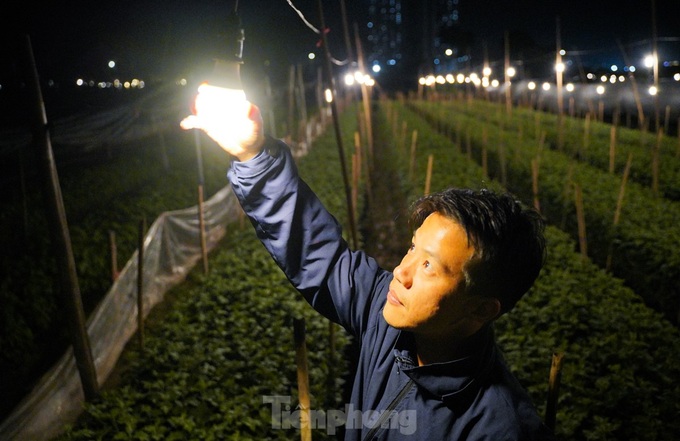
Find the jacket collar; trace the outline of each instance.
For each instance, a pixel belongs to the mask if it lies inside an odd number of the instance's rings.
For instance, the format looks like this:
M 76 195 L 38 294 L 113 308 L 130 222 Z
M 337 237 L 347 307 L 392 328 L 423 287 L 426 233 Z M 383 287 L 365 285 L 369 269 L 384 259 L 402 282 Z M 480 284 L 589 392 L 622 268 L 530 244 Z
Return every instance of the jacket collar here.
M 488 325 L 471 337 L 466 345 L 471 351 L 469 355 L 448 362 L 417 366 L 414 337 L 410 332 L 401 331 L 395 344 L 394 355 L 397 366 L 419 386 L 433 396 L 449 405 L 454 402 L 468 405 L 475 396 L 490 374 L 496 352 L 493 329 Z

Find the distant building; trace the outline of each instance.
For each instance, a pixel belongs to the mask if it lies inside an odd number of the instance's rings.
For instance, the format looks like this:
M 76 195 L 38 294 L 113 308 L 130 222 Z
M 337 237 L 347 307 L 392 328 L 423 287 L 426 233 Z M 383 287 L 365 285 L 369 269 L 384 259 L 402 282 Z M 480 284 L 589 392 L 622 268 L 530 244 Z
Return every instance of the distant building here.
M 463 55 L 457 45 L 455 37 L 459 21 L 458 0 L 368 0 L 368 14 L 364 32 L 366 44 L 365 53 L 367 64 L 382 84 L 397 86 L 408 84 L 416 85 L 418 75 L 448 71 L 453 69 Z

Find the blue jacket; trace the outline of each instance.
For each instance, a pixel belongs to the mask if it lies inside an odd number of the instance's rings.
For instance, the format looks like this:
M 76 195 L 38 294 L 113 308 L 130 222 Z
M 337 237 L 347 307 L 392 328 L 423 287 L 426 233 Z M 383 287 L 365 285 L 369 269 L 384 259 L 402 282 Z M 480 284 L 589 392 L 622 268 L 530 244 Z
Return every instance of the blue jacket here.
M 376 261 L 361 251 L 351 251 L 342 236 L 341 227 L 298 174 L 287 145 L 268 137 L 263 152 L 249 161 L 232 163 L 228 175 L 236 195 L 255 228 L 258 236 L 291 282 L 315 310 L 342 326 L 360 342 L 361 348 L 350 401 L 342 411 L 332 416 L 344 418 L 345 440 L 528 440 L 547 439 L 548 435 L 528 396 L 507 368 L 496 345 L 491 327 L 479 332 L 469 340 L 473 355 L 445 363 L 417 366 L 412 335 L 389 326 L 383 318 L 382 311 L 392 273 L 379 267 Z

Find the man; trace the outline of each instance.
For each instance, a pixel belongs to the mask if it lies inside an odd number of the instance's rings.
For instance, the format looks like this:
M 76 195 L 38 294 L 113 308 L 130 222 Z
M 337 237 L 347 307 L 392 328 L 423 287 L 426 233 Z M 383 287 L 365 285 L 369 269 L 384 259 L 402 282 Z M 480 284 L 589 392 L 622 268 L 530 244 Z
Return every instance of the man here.
M 498 316 L 510 310 L 533 283 L 544 262 L 543 224 L 538 214 L 524 208 L 510 196 L 490 192 L 453 189 L 422 198 L 415 204 L 412 218 L 413 240 L 400 264 L 391 272 L 381 269 L 375 260 L 361 251 L 351 251 L 341 234 L 341 228 L 298 174 L 288 148 L 282 142 L 264 136 L 259 109 L 247 103 L 239 110 L 241 117 L 228 117 L 210 85 L 201 87 L 194 106 L 196 113 L 180 123 L 184 129 L 201 128 L 234 158 L 228 174 L 235 193 L 265 246 L 290 280 L 314 309 L 351 332 L 361 347 L 350 403 L 346 407 L 345 436 L 347 440 L 536 440 L 550 437 L 530 400 L 506 366 L 495 343 L 491 324 Z

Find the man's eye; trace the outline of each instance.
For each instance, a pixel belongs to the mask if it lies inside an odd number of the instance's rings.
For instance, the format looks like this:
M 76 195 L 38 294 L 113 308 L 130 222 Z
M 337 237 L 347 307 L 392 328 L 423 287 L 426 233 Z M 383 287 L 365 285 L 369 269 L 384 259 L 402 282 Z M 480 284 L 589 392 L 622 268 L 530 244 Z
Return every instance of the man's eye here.
M 415 247 L 416 246 L 412 243 L 411 243 L 408 249 L 409 253 L 410 252 L 414 251 Z
M 431 265 L 429 261 L 425 261 L 423 264 L 424 267 L 426 268 L 430 268 L 431 266 Z

